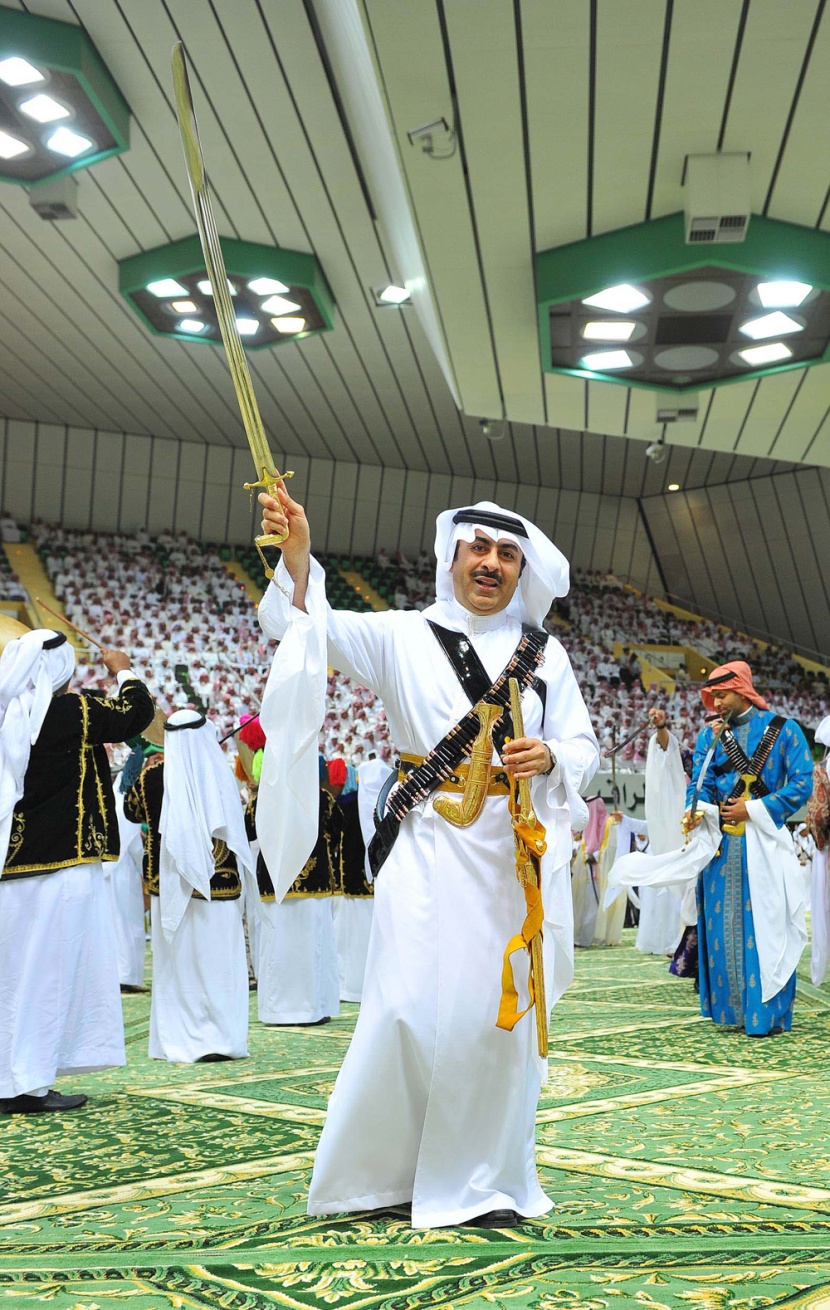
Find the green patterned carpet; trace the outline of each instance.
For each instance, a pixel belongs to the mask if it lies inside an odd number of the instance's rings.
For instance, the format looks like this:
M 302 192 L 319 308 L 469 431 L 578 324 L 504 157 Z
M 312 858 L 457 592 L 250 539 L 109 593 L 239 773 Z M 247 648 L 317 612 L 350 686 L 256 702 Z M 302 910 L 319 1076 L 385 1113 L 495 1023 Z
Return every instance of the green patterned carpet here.
M 501 1234 L 469 1229 L 412 1231 L 400 1214 L 310 1219 L 303 1213 L 310 1166 L 331 1085 L 354 1023 L 356 1006 L 324 1029 L 268 1029 L 252 1023 L 252 1058 L 234 1065 L 166 1066 L 146 1056 L 149 997 L 125 996 L 129 1065 L 124 1069 L 72 1080 L 71 1089 L 90 1093 L 90 1105 L 74 1114 L 0 1120 L 0 1308 L 65 1310 L 258 1310 L 272 1307 L 395 1310 L 429 1306 L 466 1308 L 745 1310 L 768 1306 L 830 1309 L 830 992 L 801 984 L 792 1036 L 760 1040 L 718 1030 L 699 1018 L 691 983 L 670 978 L 663 962 L 624 947 L 578 953 L 576 983 L 554 1013 L 549 1082 L 538 1115 L 538 1156 L 544 1184 L 557 1203 L 550 1215 Z

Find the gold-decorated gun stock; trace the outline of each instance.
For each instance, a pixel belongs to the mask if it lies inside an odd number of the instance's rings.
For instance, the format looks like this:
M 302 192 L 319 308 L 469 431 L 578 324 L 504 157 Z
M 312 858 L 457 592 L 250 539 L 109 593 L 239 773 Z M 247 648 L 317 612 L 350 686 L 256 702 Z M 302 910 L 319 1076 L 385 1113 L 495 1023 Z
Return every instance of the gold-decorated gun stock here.
M 250 491 L 260 487 L 273 497 L 283 479 L 294 475 L 290 472 L 281 474 L 277 471 L 264 429 L 233 308 L 221 245 L 214 218 L 209 186 L 197 127 L 183 45 L 179 42 L 172 48 L 172 66 L 176 109 L 196 221 L 222 339 L 248 442 L 254 462 L 257 480 L 244 485 Z M 255 543 L 267 576 L 272 578 L 273 572 L 262 551 L 262 546 L 282 544 L 288 534 L 256 535 Z

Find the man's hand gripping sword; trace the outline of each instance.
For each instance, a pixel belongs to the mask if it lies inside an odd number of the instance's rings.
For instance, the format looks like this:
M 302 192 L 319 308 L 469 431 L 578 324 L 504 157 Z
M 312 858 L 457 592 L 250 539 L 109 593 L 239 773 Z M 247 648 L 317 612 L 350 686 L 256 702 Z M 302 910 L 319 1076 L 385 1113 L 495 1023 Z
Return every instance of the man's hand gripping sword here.
M 278 472 L 266 438 L 228 288 L 228 281 L 220 241 L 214 219 L 209 188 L 193 105 L 183 46 L 179 41 L 172 50 L 172 66 L 177 115 L 198 230 L 223 342 L 258 480 L 244 485 L 250 492 L 261 487 L 271 496 L 276 496 L 277 487 L 294 474 Z M 267 577 L 272 578 L 274 573 L 263 553 L 262 547 L 268 545 L 280 546 L 288 534 L 273 534 L 255 536 L 255 543 Z
M 497 1022 L 498 1027 L 511 1030 L 530 1007 L 535 1005 L 538 1052 L 543 1059 L 548 1053 L 547 1011 L 543 959 L 543 909 L 541 891 L 541 859 L 546 849 L 546 833 L 534 811 L 530 791 L 530 780 L 519 778 L 513 782 L 509 804 L 514 835 L 517 878 L 524 889 L 527 912 L 521 931 L 508 942 L 504 957 L 502 980 L 502 995 Z M 528 950 L 530 958 L 528 982 L 529 1003 L 524 1011 L 518 1012 L 518 997 L 513 976 L 511 955 L 523 946 Z M 517 679 L 510 679 L 511 712 L 515 740 L 524 737 L 524 729 L 520 687 Z
M 692 831 L 701 822 L 697 812 L 704 782 L 721 736 L 728 725 L 731 715 L 729 711 L 725 711 L 718 726 L 714 731 L 711 743 L 701 767 L 690 807 L 681 821 L 681 826 L 685 836 L 684 846 L 689 844 Z

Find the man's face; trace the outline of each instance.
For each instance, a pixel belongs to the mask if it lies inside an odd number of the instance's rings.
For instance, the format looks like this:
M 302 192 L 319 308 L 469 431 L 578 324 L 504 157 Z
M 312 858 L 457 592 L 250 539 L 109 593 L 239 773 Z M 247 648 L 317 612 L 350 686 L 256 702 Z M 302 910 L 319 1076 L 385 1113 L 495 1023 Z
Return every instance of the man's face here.
M 734 717 L 746 711 L 752 703 L 736 692 L 718 688 L 711 691 L 715 711 L 720 715 L 728 712 Z
M 519 581 L 522 562 L 522 552 L 516 544 L 508 540 L 497 542 L 478 528 L 473 542 L 459 541 L 451 569 L 456 601 L 470 611 L 480 615 L 490 615 L 501 611 L 510 603 Z

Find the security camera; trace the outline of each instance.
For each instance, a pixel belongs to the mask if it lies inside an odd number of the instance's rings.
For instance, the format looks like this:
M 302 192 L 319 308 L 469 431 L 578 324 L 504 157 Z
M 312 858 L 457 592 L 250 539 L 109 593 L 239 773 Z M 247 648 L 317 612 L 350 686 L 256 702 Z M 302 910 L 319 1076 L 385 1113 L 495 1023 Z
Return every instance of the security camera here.
M 645 454 L 648 459 L 657 464 L 661 463 L 666 459 L 668 452 L 666 445 L 661 441 L 657 441 L 647 446 Z
M 484 437 L 491 441 L 501 440 L 504 436 L 506 431 L 506 422 L 502 420 L 479 419 L 479 425 L 481 433 Z

